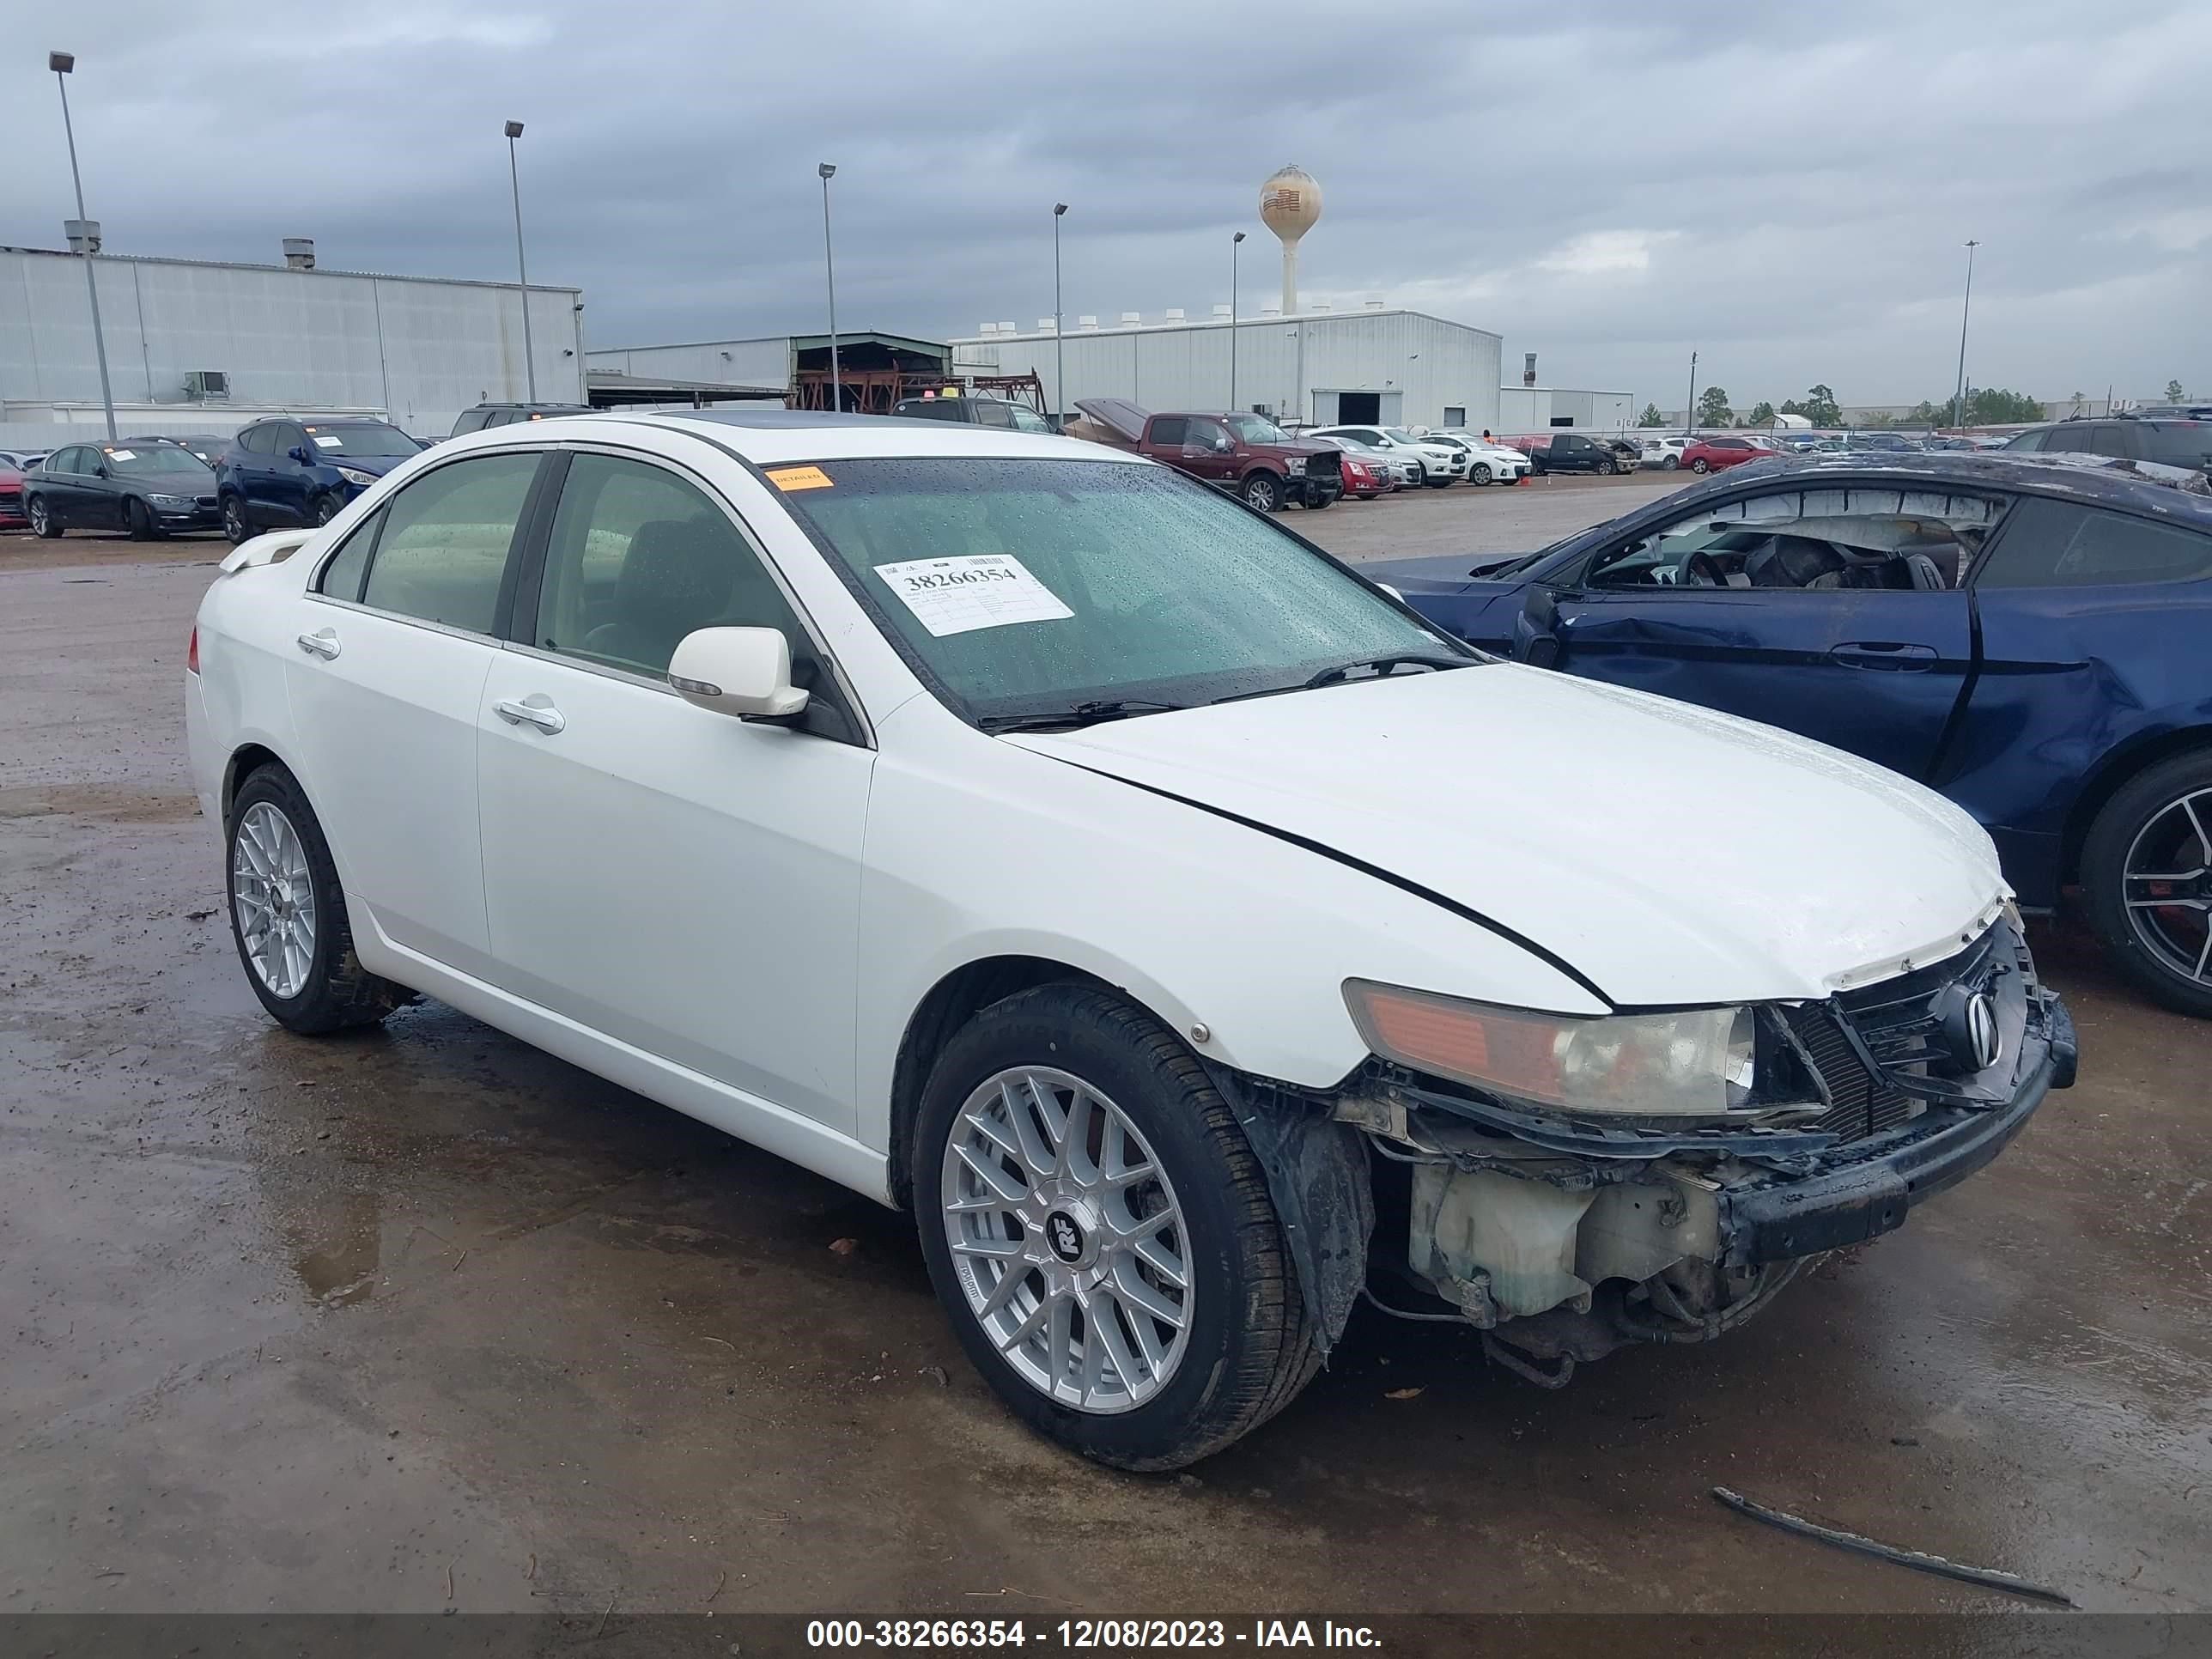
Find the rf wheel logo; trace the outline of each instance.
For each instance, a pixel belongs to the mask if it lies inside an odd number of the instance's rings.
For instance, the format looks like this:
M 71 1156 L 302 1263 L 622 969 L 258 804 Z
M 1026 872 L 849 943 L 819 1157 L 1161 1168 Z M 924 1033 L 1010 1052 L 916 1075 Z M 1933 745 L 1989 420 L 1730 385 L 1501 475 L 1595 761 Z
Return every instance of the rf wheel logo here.
M 1084 1242 L 1080 1229 L 1071 1217 L 1061 1212 L 1054 1212 L 1047 1218 L 1046 1231 L 1050 1248 L 1062 1261 L 1073 1264 L 1082 1256 Z

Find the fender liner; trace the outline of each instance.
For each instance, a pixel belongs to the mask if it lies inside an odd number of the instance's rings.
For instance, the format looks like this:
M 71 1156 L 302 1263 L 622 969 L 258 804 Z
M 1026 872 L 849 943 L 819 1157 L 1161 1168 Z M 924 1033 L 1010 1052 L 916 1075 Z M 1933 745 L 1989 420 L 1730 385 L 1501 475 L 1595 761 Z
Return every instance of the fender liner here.
M 1207 1062 L 1200 1061 L 1231 1109 L 1262 1168 L 1279 1218 L 1315 1342 L 1324 1361 L 1340 1337 L 1366 1281 L 1369 1242 L 1376 1222 L 1366 1144 L 1357 1128 L 1331 1118 L 1328 1103 L 1302 1092 Z

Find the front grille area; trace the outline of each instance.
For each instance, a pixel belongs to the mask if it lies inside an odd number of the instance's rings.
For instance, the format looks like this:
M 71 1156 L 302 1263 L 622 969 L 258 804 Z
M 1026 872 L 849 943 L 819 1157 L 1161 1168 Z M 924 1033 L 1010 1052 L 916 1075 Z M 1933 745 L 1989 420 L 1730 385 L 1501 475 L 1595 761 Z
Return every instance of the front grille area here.
M 1928 1103 L 1919 1095 L 1898 1085 L 1897 1074 L 1917 1084 L 1962 1078 L 1972 1064 L 1953 1050 L 1945 1014 L 1961 994 L 1997 990 L 2008 974 L 2032 977 L 2017 927 L 2008 921 L 1999 921 L 1968 947 L 1942 962 L 1840 994 L 1830 1004 L 1802 1004 L 1784 1011 L 1784 1019 L 1808 1054 L 1835 1103 L 1832 1109 L 1806 1127 L 1835 1134 L 1846 1143 L 1883 1133 L 1920 1115 Z M 1850 1020 L 1879 1069 L 1868 1068 L 1838 1024 L 1838 1018 Z
M 211 509 L 218 505 L 217 497 L 214 495 L 202 495 L 195 498 L 198 507 Z

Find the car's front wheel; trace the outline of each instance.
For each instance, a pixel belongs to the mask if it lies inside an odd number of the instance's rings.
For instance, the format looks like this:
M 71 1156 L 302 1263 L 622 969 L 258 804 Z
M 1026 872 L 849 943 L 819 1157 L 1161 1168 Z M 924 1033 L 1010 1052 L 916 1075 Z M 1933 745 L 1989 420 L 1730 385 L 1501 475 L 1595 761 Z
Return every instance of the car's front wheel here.
M 1469 481 L 1476 485 L 1487 486 L 1493 481 L 1492 471 L 1488 464 L 1477 462 L 1470 470 Z
M 1272 474 L 1262 471 L 1252 474 L 1243 484 L 1242 493 L 1247 503 L 1259 511 L 1271 513 L 1277 511 L 1282 504 L 1283 492 L 1279 481 Z
M 343 502 L 332 495 L 325 495 L 318 498 L 313 507 L 312 515 L 313 524 L 319 526 L 329 524 L 343 508 Z
M 251 538 L 252 532 L 246 519 L 240 499 L 233 494 L 223 496 L 221 510 L 224 533 L 232 544 L 241 544 Z
M 2145 993 L 2178 1012 L 2212 1018 L 2212 750 L 2198 750 L 2156 764 L 2120 787 L 2097 816 L 2083 844 L 2080 873 L 2093 922 L 2117 966 Z
M 376 1023 L 410 998 L 409 991 L 363 969 L 354 949 L 346 902 L 326 841 L 299 784 L 282 765 L 267 764 L 254 772 L 240 787 L 229 811 L 227 836 L 229 907 L 234 940 L 251 985 L 270 1015 L 295 1033 L 317 1034 Z
M 127 533 L 132 540 L 144 541 L 155 538 L 159 532 L 159 526 L 149 506 L 142 500 L 133 497 L 127 500 L 125 507 L 125 520 Z
M 33 496 L 27 509 L 28 520 L 33 534 L 41 538 L 58 538 L 64 534 L 64 527 L 54 517 L 44 496 Z
M 1601 459 L 1596 463 L 1595 471 L 1601 476 L 1611 476 L 1618 471 L 1615 462 L 1610 459 Z
M 1705 458 L 1699 457 L 1690 463 L 1691 470 L 1702 476 L 1710 471 L 1710 465 Z
M 1177 1468 L 1218 1449 L 1257 1426 L 1293 1398 L 1317 1366 L 1298 1288 L 1264 1176 L 1231 1110 L 1187 1047 L 1146 1012 L 1099 988 L 1056 983 L 1020 994 L 983 1010 L 948 1043 L 926 1088 L 912 1158 L 913 1194 L 929 1272 L 971 1359 L 1018 1418 L 1072 1450 L 1121 1468 Z

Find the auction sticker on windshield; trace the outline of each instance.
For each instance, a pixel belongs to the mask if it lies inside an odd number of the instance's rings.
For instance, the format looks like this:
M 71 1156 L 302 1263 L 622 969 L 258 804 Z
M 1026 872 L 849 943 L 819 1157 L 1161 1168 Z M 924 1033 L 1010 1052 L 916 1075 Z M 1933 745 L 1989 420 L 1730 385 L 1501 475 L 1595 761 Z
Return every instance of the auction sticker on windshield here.
M 1070 618 L 1074 614 L 1012 555 L 999 554 L 915 561 L 874 567 L 875 573 L 896 594 L 932 635 L 939 637 L 1014 623 Z

